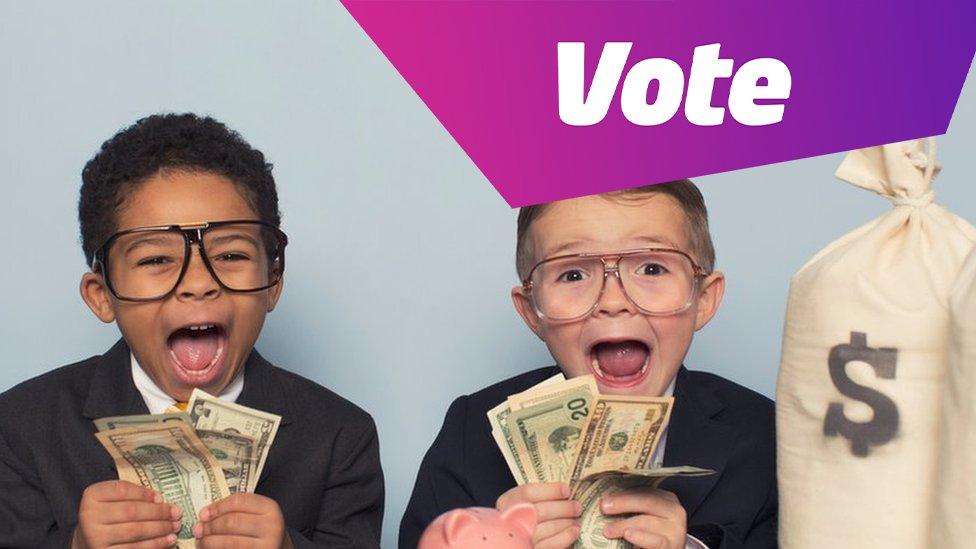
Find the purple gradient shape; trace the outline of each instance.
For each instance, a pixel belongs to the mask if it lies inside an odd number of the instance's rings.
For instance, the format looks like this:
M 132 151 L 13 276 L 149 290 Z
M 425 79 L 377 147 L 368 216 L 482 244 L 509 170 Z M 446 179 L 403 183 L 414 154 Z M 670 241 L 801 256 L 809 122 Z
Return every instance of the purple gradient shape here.
M 348 10 L 493 185 L 512 207 L 791 160 L 919 137 L 945 133 L 976 48 L 976 1 L 915 3 L 903 0 L 884 2 L 726 2 L 432 1 L 418 2 L 342 0 Z M 573 127 L 563 123 L 558 116 L 556 50 L 560 40 L 586 43 L 586 79 L 591 78 L 605 41 L 634 42 L 624 73 L 640 59 L 665 56 L 681 65 L 687 78 L 695 46 L 721 42 L 721 57 L 735 59 L 734 70 L 755 57 L 774 57 L 783 61 L 792 73 L 792 91 L 781 123 L 754 128 L 738 124 L 727 111 L 723 125 L 703 128 L 689 123 L 681 110 L 667 123 L 652 127 L 638 127 L 622 117 L 619 86 L 607 117 L 595 126 Z M 712 105 L 725 106 L 730 80 L 716 82 Z

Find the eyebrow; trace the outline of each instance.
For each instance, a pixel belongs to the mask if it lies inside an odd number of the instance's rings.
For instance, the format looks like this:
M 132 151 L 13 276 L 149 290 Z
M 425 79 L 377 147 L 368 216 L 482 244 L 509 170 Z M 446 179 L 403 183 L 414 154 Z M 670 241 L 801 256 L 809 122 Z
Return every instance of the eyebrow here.
M 560 255 L 567 255 L 575 253 L 599 253 L 606 252 L 611 253 L 618 250 L 585 250 L 585 246 L 592 246 L 592 241 L 583 239 L 575 239 L 563 243 L 547 251 L 540 260 L 553 257 Z M 635 246 L 628 246 L 628 249 L 632 248 L 649 247 L 666 247 L 684 251 L 680 247 L 668 237 L 661 235 L 649 235 L 634 238 L 633 241 L 639 244 Z
M 171 239 L 157 235 L 155 236 L 143 236 L 128 243 L 123 251 L 124 254 L 128 254 L 142 246 L 153 245 L 161 245 L 172 244 Z
M 218 245 L 237 240 L 243 240 L 254 245 L 255 247 L 259 247 L 257 239 L 254 238 L 246 234 L 237 233 L 226 235 L 216 236 L 209 240 L 207 244 L 214 245 Z
M 589 241 L 581 240 L 570 240 L 572 241 L 565 242 L 549 250 L 543 254 L 541 259 L 562 255 L 572 249 L 587 243 Z

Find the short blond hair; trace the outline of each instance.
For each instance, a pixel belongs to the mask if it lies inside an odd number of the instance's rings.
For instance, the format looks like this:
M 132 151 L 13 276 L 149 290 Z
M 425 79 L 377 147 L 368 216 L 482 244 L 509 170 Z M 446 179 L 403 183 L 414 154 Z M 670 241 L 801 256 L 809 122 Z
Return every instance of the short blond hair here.
M 598 195 L 613 200 L 641 198 L 655 194 L 664 194 L 673 198 L 681 207 L 685 215 L 686 224 L 686 232 L 691 248 L 690 252 L 705 273 L 711 273 L 715 263 L 715 252 L 709 229 L 707 209 L 701 192 L 691 180 L 684 179 L 605 193 Z M 528 232 L 532 224 L 553 202 L 524 207 L 520 209 L 517 222 L 516 267 L 520 279 L 525 279 L 536 260 L 528 243 Z

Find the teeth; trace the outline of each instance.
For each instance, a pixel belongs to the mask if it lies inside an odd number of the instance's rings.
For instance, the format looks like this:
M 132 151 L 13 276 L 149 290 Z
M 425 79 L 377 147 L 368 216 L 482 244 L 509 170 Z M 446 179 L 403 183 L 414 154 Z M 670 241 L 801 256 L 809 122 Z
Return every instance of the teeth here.
M 595 372 L 601 377 L 605 378 L 606 376 L 605 374 L 600 367 L 598 362 L 596 358 L 592 358 L 591 365 L 594 371 Z
M 600 377 L 607 379 L 608 377 L 606 373 L 600 368 L 598 360 L 595 357 L 591 359 L 591 365 L 594 372 Z M 637 375 L 643 375 L 647 370 L 649 363 L 650 355 L 648 355 L 643 364 Z
M 213 324 L 209 324 L 207 325 L 206 325 L 189 326 L 188 329 L 192 331 L 204 330 L 211 329 L 217 327 Z

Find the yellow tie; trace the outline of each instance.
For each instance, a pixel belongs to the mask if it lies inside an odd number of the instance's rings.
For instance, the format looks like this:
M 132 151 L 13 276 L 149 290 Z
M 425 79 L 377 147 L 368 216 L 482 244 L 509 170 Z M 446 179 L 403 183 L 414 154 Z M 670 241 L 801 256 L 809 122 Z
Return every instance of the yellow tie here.
M 177 408 L 179 411 L 184 412 L 186 411 L 188 402 L 178 402 L 180 401 L 173 403 L 173 407 Z

